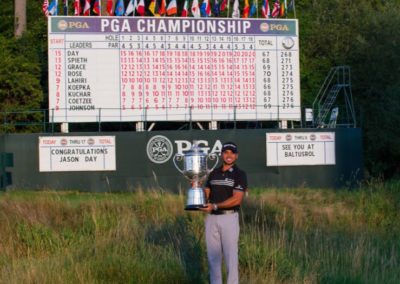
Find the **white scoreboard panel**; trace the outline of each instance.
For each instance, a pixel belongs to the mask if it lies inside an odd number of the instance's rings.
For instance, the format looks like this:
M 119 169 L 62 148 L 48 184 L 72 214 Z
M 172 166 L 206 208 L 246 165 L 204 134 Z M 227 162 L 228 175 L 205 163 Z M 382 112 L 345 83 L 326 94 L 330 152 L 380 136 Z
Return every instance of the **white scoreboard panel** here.
M 107 17 L 49 17 L 48 33 L 49 71 L 49 103 L 50 121 L 59 122 L 134 121 L 165 121 L 294 120 L 300 120 L 299 45 L 297 20 L 208 18 Z

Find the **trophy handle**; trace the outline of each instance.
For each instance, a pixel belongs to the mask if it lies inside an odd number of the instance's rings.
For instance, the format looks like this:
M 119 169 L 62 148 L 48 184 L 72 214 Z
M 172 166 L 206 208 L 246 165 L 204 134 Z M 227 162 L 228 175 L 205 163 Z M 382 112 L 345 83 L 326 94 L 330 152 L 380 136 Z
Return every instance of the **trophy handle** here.
M 173 162 L 176 168 L 179 172 L 183 174 L 183 169 L 182 171 L 178 165 L 177 166 L 177 161 L 182 161 L 184 156 L 185 155 L 179 154 L 178 153 L 174 156 L 173 161 Z
M 212 160 L 216 160 L 214 166 L 208 171 L 210 172 L 215 169 L 215 168 L 217 165 L 219 161 L 219 159 L 218 155 L 214 153 L 210 153 L 208 156 L 209 159 Z

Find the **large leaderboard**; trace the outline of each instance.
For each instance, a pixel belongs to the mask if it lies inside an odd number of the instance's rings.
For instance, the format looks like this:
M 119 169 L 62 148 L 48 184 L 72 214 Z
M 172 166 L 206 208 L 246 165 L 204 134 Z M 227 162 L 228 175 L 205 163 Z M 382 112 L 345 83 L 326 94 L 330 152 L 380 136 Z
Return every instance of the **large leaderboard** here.
M 49 101 L 50 121 L 57 122 L 134 121 L 190 121 L 271 120 L 300 120 L 299 52 L 298 25 L 296 20 L 196 18 L 110 17 L 49 17 Z

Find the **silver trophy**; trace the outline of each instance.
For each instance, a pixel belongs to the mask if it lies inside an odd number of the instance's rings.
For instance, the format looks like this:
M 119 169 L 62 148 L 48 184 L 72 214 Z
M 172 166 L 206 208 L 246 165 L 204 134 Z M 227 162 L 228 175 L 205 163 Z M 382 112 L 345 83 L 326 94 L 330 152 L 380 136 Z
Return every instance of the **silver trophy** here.
M 202 182 L 206 179 L 209 173 L 215 168 L 218 163 L 218 155 L 214 153 L 207 154 L 203 152 L 201 148 L 194 142 L 190 150 L 184 152 L 184 154 L 176 154 L 173 160 L 174 164 L 178 171 L 182 173 L 185 177 L 191 181 L 192 187 L 188 189 L 187 194 L 187 201 L 186 205 L 185 210 L 197 210 L 200 208 L 206 208 L 206 200 L 203 188 L 201 186 Z M 209 170 L 207 164 L 208 160 L 215 160 L 214 166 Z M 181 161 L 183 161 L 183 171 L 176 163 Z

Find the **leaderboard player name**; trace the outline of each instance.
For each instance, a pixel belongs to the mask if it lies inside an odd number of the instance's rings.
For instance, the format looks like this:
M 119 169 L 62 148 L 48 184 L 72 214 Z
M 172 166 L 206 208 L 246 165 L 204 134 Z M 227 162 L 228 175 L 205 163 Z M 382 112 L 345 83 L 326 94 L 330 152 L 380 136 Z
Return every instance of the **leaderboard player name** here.
M 139 32 L 162 33 L 213 33 L 246 34 L 251 25 L 250 21 L 240 20 L 219 20 L 183 19 L 185 20 L 177 19 L 162 19 L 158 18 L 156 19 L 152 18 L 148 19 L 139 19 L 135 21 L 130 21 L 130 19 L 111 19 L 105 18 L 101 20 L 101 32 L 130 32 L 135 31 Z

